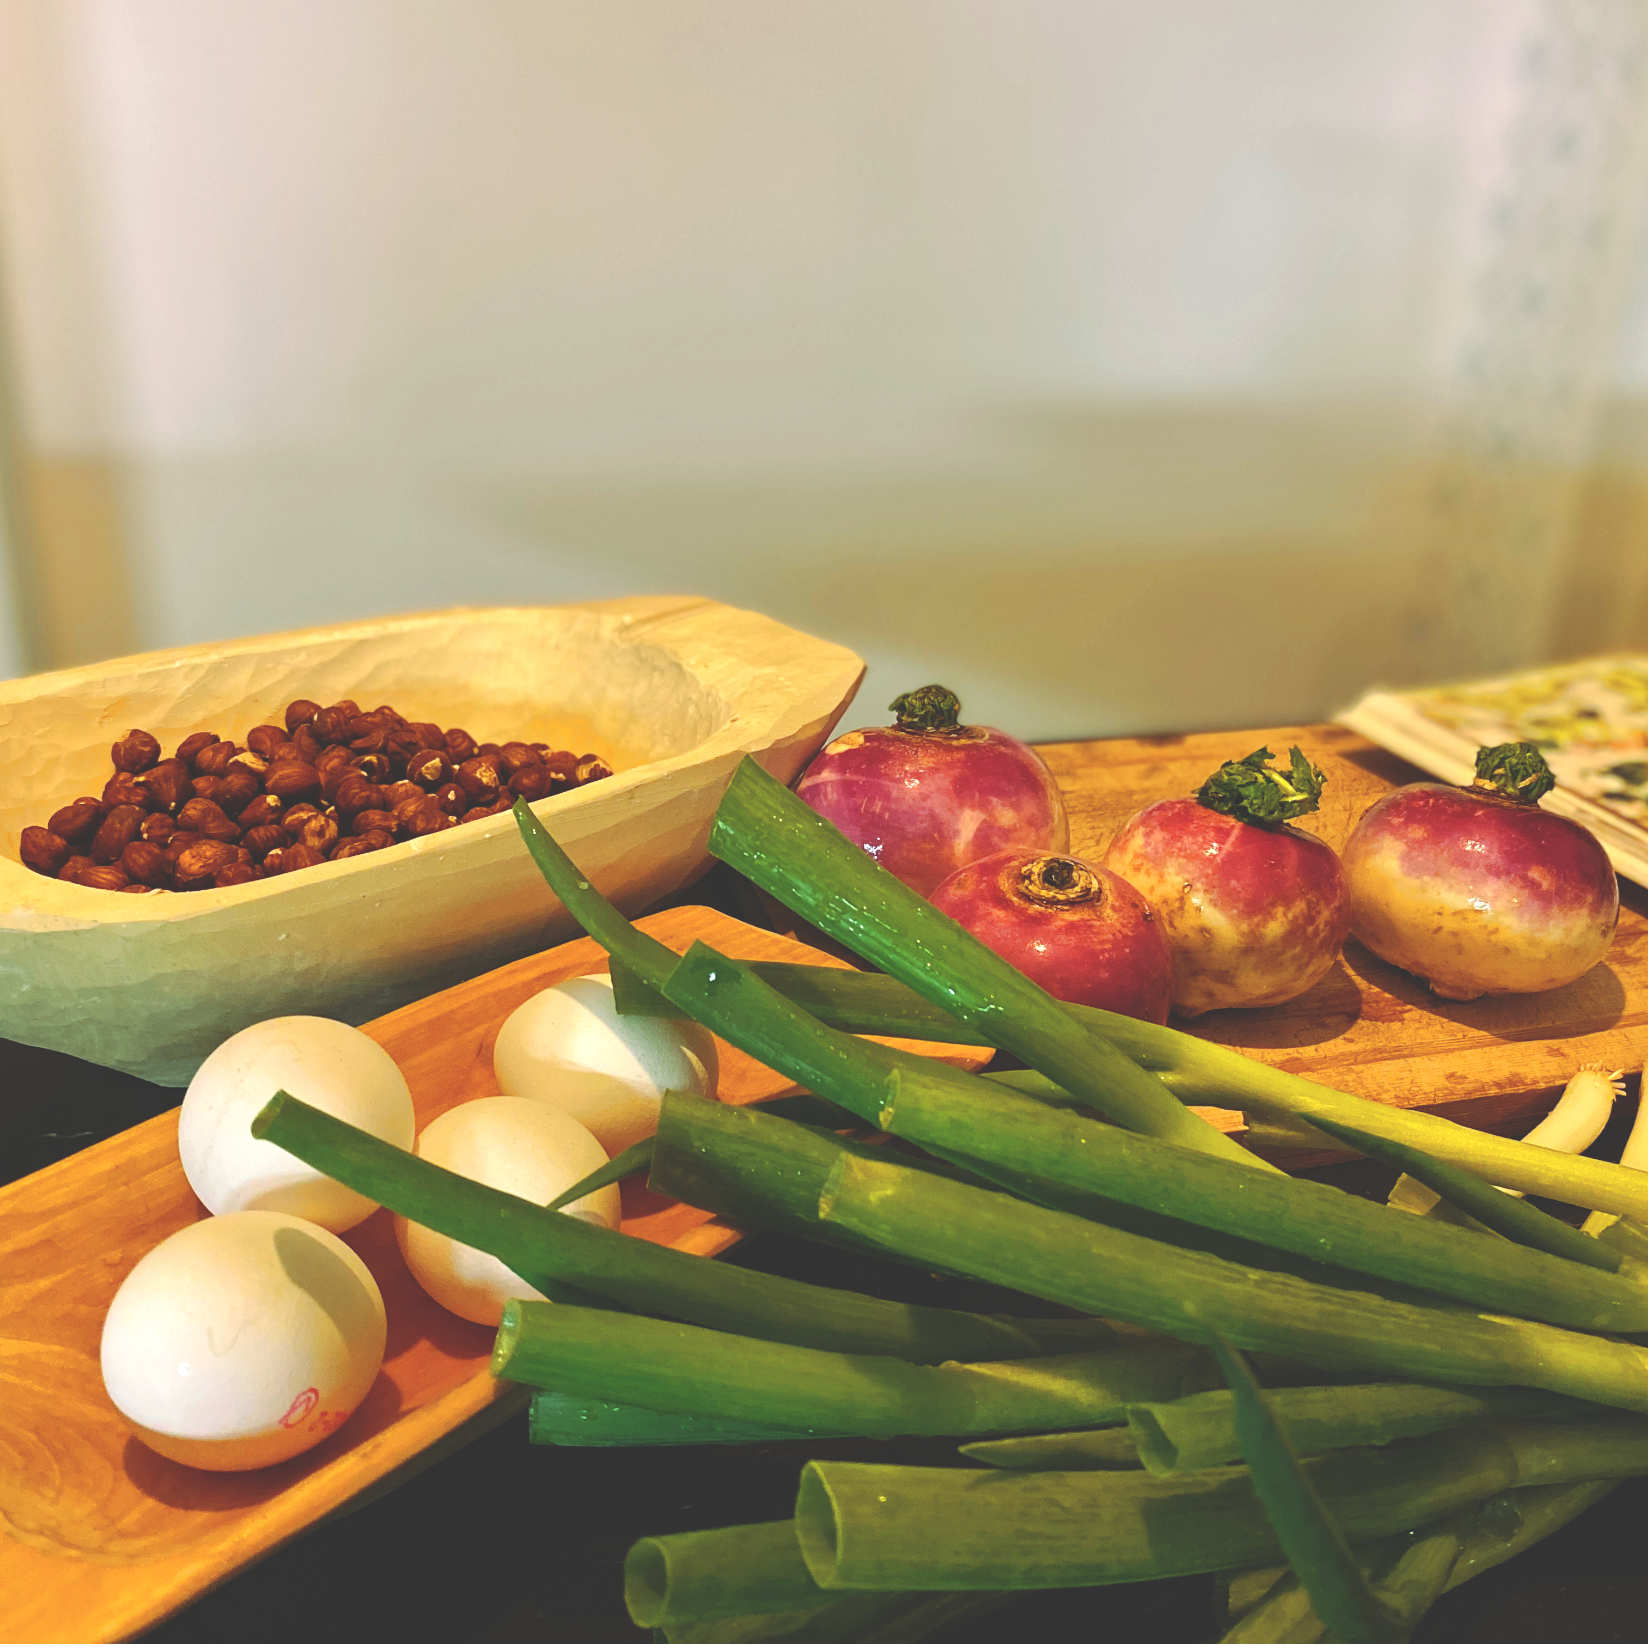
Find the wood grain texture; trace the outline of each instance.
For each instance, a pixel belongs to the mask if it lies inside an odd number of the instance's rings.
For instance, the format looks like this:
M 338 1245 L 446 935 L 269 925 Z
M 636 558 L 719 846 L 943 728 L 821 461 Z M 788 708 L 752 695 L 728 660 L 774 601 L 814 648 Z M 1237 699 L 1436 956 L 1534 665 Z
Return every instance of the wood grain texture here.
M 1514 1133 L 1532 1125 L 1574 1071 L 1586 1061 L 1638 1073 L 1648 1052 L 1648 896 L 1624 883 L 1618 933 L 1605 961 L 1571 986 L 1537 995 L 1447 1003 L 1352 940 L 1331 972 L 1305 996 L 1276 1008 L 1219 1011 L 1179 1025 L 1273 1065 L 1382 1103 L 1428 1109 L 1484 1128 Z M 1131 813 L 1157 799 L 1190 793 L 1219 765 L 1265 744 L 1280 756 L 1296 743 L 1326 774 L 1321 810 L 1298 822 L 1338 851 L 1367 806 L 1393 787 L 1428 776 L 1343 726 L 1318 724 L 1247 731 L 1054 744 L 1039 747 L 1067 796 L 1075 853 L 1098 858 Z
M 103 1315 L 123 1276 L 161 1239 L 203 1216 L 177 1162 L 175 1109 L 0 1191 L 0 1534 L 0 1641 L 97 1641 L 129 1638 L 276 1545 L 435 1448 L 519 1412 L 523 1395 L 486 1372 L 492 1332 L 448 1314 L 420 1292 L 400 1258 L 387 1212 L 380 1211 L 345 1237 L 372 1269 L 386 1300 L 390 1339 L 383 1371 L 361 1407 L 337 1434 L 296 1460 L 253 1472 L 211 1473 L 173 1464 L 138 1443 L 102 1391 L 98 1354 Z M 490 1055 L 497 1027 L 517 1004 L 557 979 L 604 968 L 604 952 L 582 938 L 478 977 L 365 1025 L 407 1076 L 421 1126 L 460 1102 L 497 1091 Z M 804 946 L 701 907 L 684 906 L 643 919 L 639 925 L 679 951 L 697 937 L 746 959 L 825 960 Z M 738 1232 L 703 1212 L 626 1187 L 624 1230 L 683 1251 L 713 1256 L 737 1241 Z M 719 1096 L 737 1105 L 788 1090 L 774 1073 L 722 1042 Z M 903 1043 L 976 1068 L 986 1052 Z
M 172 650 L 0 684 L 0 1035 L 178 1086 L 221 1039 L 263 1016 L 319 1011 L 359 1022 L 571 934 L 574 925 L 541 883 L 506 813 L 288 876 L 223 889 L 135 896 L 63 883 L 27 870 L 18 859 L 20 831 L 80 794 L 98 795 L 110 771 L 109 744 L 134 725 L 152 732 L 168 752 L 188 733 L 208 729 L 238 740 L 298 697 L 380 704 L 488 739 L 537 739 L 602 754 L 618 769 L 612 778 L 535 803 L 533 809 L 590 876 L 628 912 L 649 908 L 706 869 L 708 820 L 737 761 L 751 753 L 787 782 L 826 738 L 863 672 L 856 655 L 756 614 L 694 597 L 655 597 L 548 607 L 457 609 Z

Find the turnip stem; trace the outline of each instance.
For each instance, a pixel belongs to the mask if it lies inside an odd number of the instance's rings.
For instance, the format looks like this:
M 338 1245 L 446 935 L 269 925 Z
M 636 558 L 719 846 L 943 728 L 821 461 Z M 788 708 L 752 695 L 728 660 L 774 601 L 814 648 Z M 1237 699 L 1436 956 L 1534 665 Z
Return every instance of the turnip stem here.
M 252 1131 L 341 1182 L 417 1223 L 499 1257 L 550 1296 L 601 1299 L 633 1310 L 820 1348 L 902 1356 L 917 1361 L 1033 1355 L 1050 1347 L 1038 1337 L 1038 1323 L 889 1301 L 746 1270 L 671 1249 L 546 1209 L 449 1172 L 281 1092 L 253 1120 Z M 1052 1323 L 1053 1346 L 1065 1348 L 1077 1323 Z
M 1458 1308 L 1409 1304 L 1248 1267 L 1029 1205 L 1009 1196 L 943 1181 L 894 1164 L 845 1157 L 835 1166 L 820 1202 L 820 1217 L 912 1257 L 1097 1315 L 1114 1316 L 1201 1344 L 1221 1332 L 1239 1347 L 1296 1359 L 1309 1365 L 1445 1383 L 1531 1386 L 1618 1407 L 1648 1411 L 1648 1351 L 1641 1346 L 1514 1318 L 1480 1315 Z
M 1121 1125 L 1220 1157 L 1257 1163 L 1257 1159 L 1171 1096 L 1107 1041 L 1072 1017 L 1065 1007 L 880 866 L 753 761 L 745 757 L 724 794 L 710 832 L 710 850 L 813 924 L 961 1019 L 984 1044 L 1009 1050 Z
M 1584 1328 L 1648 1331 L 1648 1287 L 1516 1246 L 1489 1235 L 1422 1222 L 1330 1186 L 1257 1171 L 1097 1122 L 1084 1114 L 1020 1096 L 992 1082 L 825 1027 L 743 965 L 696 943 L 663 982 L 670 1002 L 756 1057 L 888 1132 L 968 1165 L 989 1164 L 1055 1189 L 1045 1197 L 1077 1213 L 1095 1196 L 1408 1286 L 1437 1291 L 1483 1308 Z M 685 1101 L 675 1106 L 671 1128 L 700 1127 L 706 1140 L 679 1141 L 656 1181 L 690 1201 L 698 1181 L 715 1172 L 718 1210 L 738 1213 L 752 1181 L 789 1196 L 791 1218 L 804 1184 L 816 1184 L 826 1157 L 844 1153 L 832 1140 L 797 1140 L 772 1118 L 753 1115 L 716 1117 Z M 756 1174 L 717 1162 L 717 1146 L 738 1137 L 750 1152 L 808 1152 L 815 1166 Z M 1516 1213 L 1532 1218 L 1533 1210 L 1515 1202 Z
M 796 1530 L 804 1560 L 816 1580 L 828 1589 L 1029 1589 L 1114 1583 L 1220 1570 L 1272 1560 L 1281 1553 L 1245 1470 L 1230 1468 L 1161 1479 L 1144 1472 L 971 1471 L 814 1460 L 803 1469 L 796 1505 Z M 1370 1450 L 1350 1450 L 1322 1456 L 1305 1467 L 1330 1514 L 1353 1541 L 1367 1541 L 1439 1519 L 1511 1488 L 1648 1473 L 1648 1422 L 1623 1415 L 1561 1425 L 1524 1422 L 1466 1428 Z

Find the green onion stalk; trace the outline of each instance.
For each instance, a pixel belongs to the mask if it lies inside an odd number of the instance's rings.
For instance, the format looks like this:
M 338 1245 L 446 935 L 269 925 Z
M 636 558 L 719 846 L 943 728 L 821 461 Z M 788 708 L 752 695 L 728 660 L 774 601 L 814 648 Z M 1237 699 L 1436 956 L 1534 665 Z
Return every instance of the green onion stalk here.
M 796 1501 L 795 1530 L 808 1571 L 826 1589 L 1036 1589 L 1109 1584 L 1231 1569 L 1274 1560 L 1283 1553 L 1246 1469 L 1233 1467 L 1159 1478 L 1146 1472 L 976 1471 L 816 1460 L 803 1468 Z M 1372 1449 L 1343 1450 L 1306 1462 L 1305 1469 L 1326 1513 L 1350 1540 L 1358 1543 L 1412 1530 L 1516 1488 L 1648 1474 L 1648 1421 L 1628 1415 L 1561 1424 L 1529 1421 L 1470 1427 Z
M 1083 1332 L 1104 1343 L 1115 1335 L 1106 1324 L 1029 1320 L 899 1303 L 741 1269 L 671 1249 L 544 1208 L 442 1169 L 284 1093 L 277 1093 L 252 1122 L 253 1135 L 278 1144 L 309 1165 L 418 1224 L 498 1257 L 541 1292 L 568 1303 L 599 1303 L 822 1349 L 896 1355 L 920 1362 L 1030 1355 L 1067 1348 Z
M 832 825 L 746 756 L 722 797 L 710 831 L 710 851 L 797 913 L 968 1025 L 977 1039 L 1015 1055 L 1121 1125 L 1224 1158 L 1258 1164 L 1258 1159 L 1182 1104 L 1106 1039 L 1078 1020 L 1058 1001 L 867 856 Z
M 1648 1348 L 1620 1340 L 1451 1306 L 1412 1304 L 1249 1267 L 1028 1204 L 1003 1194 L 960 1185 L 895 1164 L 845 1157 L 835 1166 L 820 1202 L 820 1216 L 918 1261 L 935 1263 L 1094 1315 L 1113 1316 L 1200 1344 L 1222 1334 L 1240 1349 L 1268 1352 L 1324 1368 L 1468 1385 L 1532 1387 L 1648 1413 Z
M 1087 1115 L 1013 1094 L 988 1080 L 826 1027 L 746 967 L 697 942 L 662 982 L 670 1003 L 766 1063 L 882 1129 L 970 1167 L 1008 1169 L 1041 1200 L 1084 1214 L 1097 1197 L 1415 1288 L 1434 1290 L 1481 1307 L 1584 1328 L 1631 1332 L 1648 1331 L 1648 1286 L 1561 1258 L 1517 1248 L 1495 1236 L 1433 1225 L 1329 1186 L 1250 1168 L 1097 1122 Z M 655 1157 L 654 1182 L 689 1199 L 703 1191 L 715 1144 L 700 1136 L 680 1141 L 667 1157 L 681 1164 L 677 1179 Z M 781 1125 L 758 1115 L 718 1123 L 699 1106 L 681 1103 L 668 1124 L 673 1130 L 695 1119 L 700 1133 L 743 1134 L 752 1154 L 764 1139 L 783 1150 Z M 1616 1254 L 1523 1203 L 1484 1186 L 1520 1221 L 1558 1227 L 1548 1241 L 1581 1244 L 1618 1264 Z M 797 1194 L 837 1146 L 821 1141 L 810 1147 L 817 1167 L 762 1177 Z M 753 1178 L 742 1162 L 719 1173 L 717 1210 L 738 1213 L 739 1181 Z
M 1346 1094 L 1188 1033 L 1091 1007 L 1067 1004 L 1068 1011 L 1153 1075 L 1185 1104 L 1241 1109 L 1293 1128 L 1304 1128 L 1318 1116 L 1417 1148 L 1501 1187 L 1648 1221 L 1648 1171 L 1488 1134 L 1425 1111 L 1403 1109 Z M 830 1027 L 861 1035 L 893 1036 L 962 1044 L 977 1043 L 979 1035 L 944 1008 L 887 975 L 783 962 L 748 963 L 759 977 Z M 662 993 L 615 965 L 614 982 L 623 1011 L 674 1014 Z M 1045 1094 L 1068 1103 L 1069 1094 L 1037 1070 L 992 1072 L 990 1079 L 1021 1091 Z M 1317 1133 L 1319 1144 L 1331 1148 L 1336 1141 Z
M 1110 1423 L 1123 1419 L 1131 1405 L 1203 1386 L 1214 1376 L 1206 1352 L 1182 1342 L 1167 1340 L 1058 1356 L 923 1367 L 891 1356 L 824 1351 L 635 1315 L 527 1301 L 510 1301 L 504 1306 L 491 1363 L 493 1375 L 572 1396 L 594 1397 L 726 1423 L 748 1423 L 788 1434 L 818 1433 L 866 1437 L 982 1435 Z

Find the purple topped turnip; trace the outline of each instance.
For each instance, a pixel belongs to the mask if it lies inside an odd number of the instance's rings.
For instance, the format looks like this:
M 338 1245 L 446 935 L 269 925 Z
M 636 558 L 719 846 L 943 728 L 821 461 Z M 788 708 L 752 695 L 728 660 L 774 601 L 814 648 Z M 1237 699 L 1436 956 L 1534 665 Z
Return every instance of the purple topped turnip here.
M 1399 788 L 1370 806 L 1344 847 L 1344 864 L 1349 888 L 1352 932 L 1375 955 L 1426 980 L 1436 995 L 1454 1000 L 1553 989 L 1579 978 L 1601 960 L 1613 938 L 1619 907 L 1617 879 L 1601 844 L 1582 824 L 1541 809 L 1539 801 L 1556 783 L 1544 758 L 1531 743 L 1485 747 L 1477 752 L 1475 783 L 1466 787 L 1424 781 Z
M 1168 945 L 1146 901 L 1114 871 L 1070 857 L 1012 848 L 969 864 L 949 875 L 931 894 L 932 904 L 1058 999 L 1103 1008 L 1161 1025 L 1167 1019 L 1172 993 L 1172 962 Z
M 1105 863 L 1145 897 L 1165 933 L 1173 957 L 1173 1011 L 1187 1017 L 1220 1008 L 1269 1006 L 1302 995 L 1334 965 L 1347 931 L 1346 889 L 1338 858 L 1324 842 L 1287 821 L 1316 809 L 1324 776 L 1294 747 L 1286 774 L 1267 767 L 1273 753 L 1266 747 L 1220 767 L 1193 797 L 1167 799 L 1143 808 L 1124 824 L 1107 851 Z
M 904 883 L 925 897 L 953 870 L 1010 846 L 1057 853 L 1068 848 L 1068 826 L 1063 799 L 1048 768 L 1029 747 L 995 728 L 962 724 L 956 694 L 933 684 L 900 696 L 889 706 L 898 718 L 893 726 L 858 729 L 835 739 L 808 766 L 796 787 L 799 796 Z

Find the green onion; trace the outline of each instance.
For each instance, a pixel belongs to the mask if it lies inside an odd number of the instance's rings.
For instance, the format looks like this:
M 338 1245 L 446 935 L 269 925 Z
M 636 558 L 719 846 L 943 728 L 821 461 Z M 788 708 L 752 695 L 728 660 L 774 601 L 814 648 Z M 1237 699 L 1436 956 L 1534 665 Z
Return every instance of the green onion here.
M 629 1551 L 624 1570 L 624 1598 L 635 1625 L 660 1631 L 668 1641 L 759 1642 L 796 1640 L 829 1642 L 922 1640 L 926 1634 L 1003 1600 L 998 1594 L 976 1592 L 948 1595 L 917 1592 L 859 1593 L 828 1592 L 817 1586 L 800 1560 L 793 1522 L 783 1521 L 640 1539 Z
M 836 1164 L 821 1201 L 820 1216 L 898 1252 L 1096 1315 L 1117 1317 L 1204 1344 L 1218 1331 L 1243 1349 L 1267 1351 L 1318 1366 L 1447 1383 L 1535 1386 L 1605 1404 L 1648 1411 L 1648 1349 L 1632 1344 L 1527 1321 L 1482 1315 L 1450 1307 L 1411 1304 L 1248 1267 L 1026 1204 L 1005 1195 L 951 1183 L 892 1164 L 845 1157 Z
M 511 1301 L 505 1305 L 492 1359 L 493 1375 L 575 1396 L 593 1397 L 723 1421 L 746 1422 L 794 1434 L 807 1431 L 856 1436 L 977 1435 L 1113 1422 L 1122 1418 L 1129 1404 L 1176 1393 L 1207 1374 L 1207 1355 L 1194 1346 L 1171 1341 L 1128 1344 L 1100 1351 L 1002 1362 L 920 1366 L 891 1357 L 833 1353 L 644 1317 L 533 1302 Z
M 1101 1470 L 1139 1468 L 1143 1464 L 1130 1426 L 1121 1425 L 1029 1436 L 995 1438 L 962 1443 L 957 1451 L 972 1461 L 998 1469 L 1029 1470 Z
M 1432 1289 L 1481 1307 L 1585 1328 L 1648 1331 L 1648 1287 L 1632 1280 L 1598 1277 L 1591 1269 L 1519 1249 L 1491 1235 L 1434 1226 L 1338 1189 L 1208 1157 L 1012 1093 L 996 1083 L 823 1026 L 746 966 L 695 942 L 662 983 L 669 1002 L 773 1068 L 890 1132 L 980 1172 L 1003 1167 L 1026 1182 L 1008 1187 L 1080 1213 L 1095 1196 L 1413 1287 Z M 716 1166 L 717 1140 L 679 1139 L 659 1183 L 689 1201 L 737 1216 L 761 1213 L 760 1197 L 787 1196 L 786 1222 L 813 1211 L 796 1205 L 840 1149 L 821 1140 L 807 1169 L 754 1154 L 773 1130 L 754 1117 L 742 1125 L 751 1157 Z M 701 1112 L 682 1105 L 675 1119 L 686 1126 Z M 1549 1218 L 1515 1202 L 1519 1216 Z M 771 1193 L 740 1189 L 753 1184 L 772 1186 Z M 1569 1231 L 1572 1241 L 1599 1244 Z
M 1244 1109 L 1294 1127 L 1320 1114 L 1383 1138 L 1410 1143 L 1434 1157 L 1465 1168 L 1496 1185 L 1581 1206 L 1648 1219 L 1648 1174 L 1640 1169 L 1488 1134 L 1425 1111 L 1400 1108 L 1348 1095 L 1185 1032 L 1098 1009 L 1071 1004 L 1067 1010 L 1160 1080 L 1185 1104 Z M 849 970 L 775 962 L 750 964 L 761 978 L 833 1028 L 864 1035 L 900 1036 L 940 1042 L 972 1043 L 977 1038 L 951 1014 L 891 977 Z M 1069 1097 L 1038 1071 L 992 1072 L 991 1079 L 1027 1092 Z
M 586 932 L 641 979 L 656 987 L 676 959 L 675 953 L 659 941 L 635 928 L 588 880 L 543 827 L 524 798 L 515 799 L 512 814 L 528 850 L 539 871 L 569 913 Z
M 639 1141 L 572 1185 L 546 1205 L 546 1211 L 558 1211 L 585 1196 L 650 1167 L 653 1154 L 653 1139 L 649 1137 Z
M 659 1410 L 549 1390 L 533 1391 L 528 1410 L 528 1436 L 532 1444 L 585 1447 L 687 1446 L 713 1444 L 741 1444 L 795 1439 L 827 1434 L 809 1426 L 806 1430 L 784 1429 Z
M 816 926 L 939 1004 L 972 1028 L 982 1043 L 1010 1051 L 1122 1125 L 1220 1156 L 1256 1163 L 1240 1146 L 1179 1103 L 1119 1050 L 1074 1019 L 1064 1006 L 850 843 L 838 830 L 746 756 L 725 792 L 710 831 L 710 850 Z M 636 969 L 656 989 L 659 981 Z
M 1338 1639 L 1346 1641 L 1399 1640 L 1402 1634 L 1397 1617 L 1372 1591 L 1344 1535 L 1296 1455 L 1289 1436 L 1239 1352 L 1221 1337 L 1215 1348 L 1233 1399 L 1235 1430 L 1255 1488 L 1286 1559 L 1310 1597 L 1314 1610 Z M 1438 1585 L 1445 1574 L 1445 1566 L 1438 1572 Z M 1450 1563 L 1457 1547 L 1447 1553 Z
M 498 1257 L 542 1292 L 569 1303 L 615 1303 L 631 1309 L 796 1344 L 929 1361 L 1034 1354 L 1043 1347 L 1034 1323 L 932 1307 L 908 1305 L 756 1273 L 677 1251 L 538 1206 L 449 1172 L 281 1092 L 253 1119 L 252 1134 L 282 1146 L 301 1160 L 418 1224 Z
M 1520 1244 L 1578 1263 L 1614 1272 L 1620 1270 L 1621 1255 L 1522 1200 L 1451 1164 L 1437 1160 L 1409 1144 L 1373 1136 L 1360 1129 L 1319 1116 L 1311 1118 L 1312 1125 L 1370 1158 L 1392 1164 L 1492 1231 Z
M 1218 1571 L 1275 1559 L 1281 1552 L 1245 1469 L 1229 1468 L 1165 1478 L 1142 1472 L 975 1471 L 815 1460 L 804 1467 L 797 1495 L 795 1528 L 803 1557 L 814 1578 L 828 1589 L 1028 1589 L 1103 1584 Z M 1368 1450 L 1347 1450 L 1322 1456 L 1305 1467 L 1328 1512 L 1353 1542 L 1376 1538 L 1437 1520 L 1513 1487 L 1648 1473 L 1648 1422 L 1620 1416 L 1564 1425 L 1527 1422 L 1466 1428 Z
M 624 1571 L 624 1599 L 632 1619 L 641 1628 L 663 1627 L 672 1622 L 763 1612 L 810 1610 L 829 1600 L 802 1563 L 793 1521 L 786 1520 L 642 1539 L 630 1548 Z
M 1521 1417 L 1577 1417 L 1583 1405 L 1547 1393 L 1529 1390 L 1475 1390 L 1400 1382 L 1357 1385 L 1295 1386 L 1268 1391 L 1267 1400 L 1299 1453 L 1310 1454 L 1345 1447 L 1375 1445 L 1487 1419 Z M 1234 1398 L 1229 1390 L 1209 1390 L 1168 1401 L 1136 1404 L 1127 1409 L 1127 1423 L 1143 1465 L 1157 1474 L 1209 1468 L 1241 1458 Z
M 1448 1591 L 1518 1555 L 1589 1509 L 1619 1484 L 1612 1480 L 1582 1481 L 1503 1492 L 1419 1531 L 1409 1539 L 1386 1542 L 1361 1552 L 1380 1593 L 1412 1627 L 1439 1593 Z M 1264 1643 L 1317 1641 L 1326 1632 L 1302 1587 L 1288 1569 L 1255 1571 L 1237 1576 L 1230 1586 L 1230 1611 L 1238 1617 L 1222 1641 Z M 1452 1551 L 1439 1585 L 1435 1569 Z

